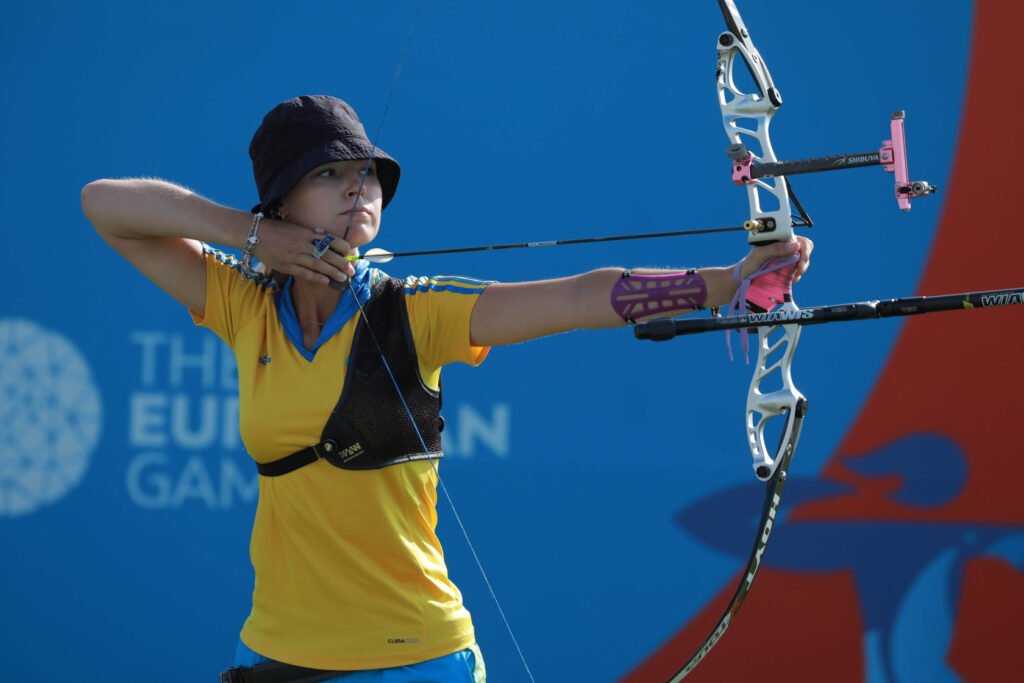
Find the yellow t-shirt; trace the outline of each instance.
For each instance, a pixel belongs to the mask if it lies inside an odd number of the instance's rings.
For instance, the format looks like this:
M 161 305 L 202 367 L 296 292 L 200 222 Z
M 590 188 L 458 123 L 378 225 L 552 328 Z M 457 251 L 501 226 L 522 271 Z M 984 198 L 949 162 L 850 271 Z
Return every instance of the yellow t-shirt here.
M 420 460 L 368 471 L 341 470 L 321 460 L 279 477 L 259 477 L 259 496 L 250 548 L 255 577 L 252 611 L 241 632 L 242 641 L 258 654 L 287 663 L 321 669 L 352 670 L 394 667 L 435 658 L 471 646 L 475 632 L 459 591 L 448 576 L 436 528 L 437 477 L 431 460 Z M 208 293 L 204 318 L 192 313 L 195 323 L 212 330 L 234 350 L 238 366 L 241 440 L 256 462 L 271 462 L 317 442 L 344 384 L 347 360 L 359 315 L 349 292 L 345 292 L 313 351 L 304 348 L 290 297 L 290 283 L 282 291 L 269 281 L 245 275 L 234 257 L 206 248 Z M 441 366 L 453 362 L 481 364 L 489 349 L 471 346 L 469 328 L 473 305 L 488 283 L 464 278 L 407 278 L 404 296 L 422 378 L 431 388 L 438 389 Z M 352 285 L 358 293 L 386 275 L 362 262 Z

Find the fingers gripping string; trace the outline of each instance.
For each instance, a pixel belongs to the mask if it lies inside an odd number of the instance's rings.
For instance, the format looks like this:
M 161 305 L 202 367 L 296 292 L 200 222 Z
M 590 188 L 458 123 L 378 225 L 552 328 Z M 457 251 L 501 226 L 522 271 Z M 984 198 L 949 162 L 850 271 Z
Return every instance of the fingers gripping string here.
M 521 648 L 501 605 L 451 496 L 440 474 L 435 458 L 430 457 L 429 461 L 458 526 L 517 653 L 531 683 L 536 683 Z M 353 207 L 357 208 L 381 135 L 384 123 L 389 110 L 422 12 L 423 1 L 417 7 L 394 77 L 388 97 L 372 142 L 370 156 L 364 169 Z M 347 287 L 355 303 L 367 330 L 413 429 L 424 453 L 429 453 L 426 443 L 387 360 L 382 348 L 373 331 L 364 308 L 352 287 Z M 327 234 L 314 247 L 314 254 L 318 259 L 326 252 L 334 238 Z M 342 239 L 346 240 L 355 214 L 354 209 L 350 214 Z

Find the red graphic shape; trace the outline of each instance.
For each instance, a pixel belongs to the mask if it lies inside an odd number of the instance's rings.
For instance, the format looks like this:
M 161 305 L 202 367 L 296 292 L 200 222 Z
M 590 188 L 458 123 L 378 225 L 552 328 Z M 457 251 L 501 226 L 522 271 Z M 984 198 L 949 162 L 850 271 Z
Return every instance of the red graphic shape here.
M 860 644 L 862 628 L 856 591 L 848 573 L 806 574 L 779 571 L 764 567 L 758 573 L 753 590 L 723 637 L 706 658 L 685 680 L 694 682 L 749 681 L 771 681 L 773 673 L 789 683 L 819 683 L 826 678 L 832 683 L 860 683 L 863 679 L 863 664 Z M 685 663 L 718 621 L 741 577 L 737 576 L 729 582 L 729 587 L 708 604 L 696 618 L 664 644 L 648 659 L 622 679 L 619 683 L 664 683 Z
M 1020 671 L 1019 649 L 1023 641 L 1020 626 L 1014 628 L 1015 616 L 1024 602 L 1024 575 L 1002 560 L 991 558 L 983 558 L 968 563 L 963 581 L 955 635 L 947 656 L 950 664 L 967 682 L 976 683 L 1007 681 L 1008 672 Z

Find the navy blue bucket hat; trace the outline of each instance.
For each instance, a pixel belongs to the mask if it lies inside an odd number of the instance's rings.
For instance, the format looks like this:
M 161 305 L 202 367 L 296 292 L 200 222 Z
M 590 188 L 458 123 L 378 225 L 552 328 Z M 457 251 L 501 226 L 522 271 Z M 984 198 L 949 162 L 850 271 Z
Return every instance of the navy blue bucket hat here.
M 282 199 L 306 173 L 323 164 L 338 161 L 376 159 L 377 175 L 382 187 L 382 206 L 386 207 L 396 192 L 400 175 L 400 166 L 395 160 L 370 142 L 354 110 L 346 102 L 330 96 L 316 95 L 296 97 L 280 103 L 266 115 L 251 141 L 249 151 L 260 202 L 252 209 L 252 213 L 273 211 Z

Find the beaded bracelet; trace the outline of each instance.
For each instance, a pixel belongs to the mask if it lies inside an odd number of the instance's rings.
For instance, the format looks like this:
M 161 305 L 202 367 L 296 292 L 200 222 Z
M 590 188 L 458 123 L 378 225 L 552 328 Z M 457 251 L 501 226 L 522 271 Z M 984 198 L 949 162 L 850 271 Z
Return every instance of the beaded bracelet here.
M 242 268 L 247 273 L 252 273 L 252 262 L 254 249 L 259 244 L 258 231 L 260 223 L 264 216 L 262 212 L 255 213 L 244 247 L 244 253 L 242 259 Z

